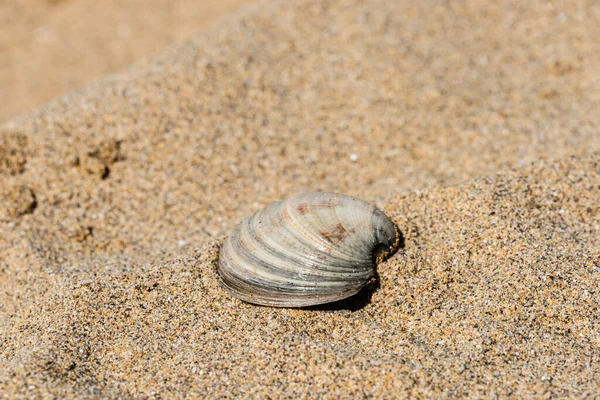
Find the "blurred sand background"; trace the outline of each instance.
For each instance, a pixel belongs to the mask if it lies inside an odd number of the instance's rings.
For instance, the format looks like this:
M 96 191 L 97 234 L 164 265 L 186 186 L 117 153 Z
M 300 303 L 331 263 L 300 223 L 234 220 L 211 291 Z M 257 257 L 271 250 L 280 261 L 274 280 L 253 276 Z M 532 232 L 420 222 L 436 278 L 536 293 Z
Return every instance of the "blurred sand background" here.
M 578 397 L 598 395 L 600 384 L 600 138 L 600 6 L 597 2 L 371 1 L 273 1 L 238 10 L 218 19 L 208 30 L 122 71 L 99 79 L 5 123 L 0 129 L 0 351 L 0 392 L 7 397 L 149 398 L 160 397 L 364 398 L 369 397 Z M 379 267 L 380 287 L 342 303 L 308 310 L 255 307 L 230 298 L 219 286 L 214 266 L 220 244 L 239 219 L 274 200 L 307 190 L 343 192 L 377 204 L 397 223 L 407 239 L 405 249 Z M 127 65 L 110 62 L 81 78 L 80 83 Z M 117 7 L 103 11 L 117 22 L 124 13 Z M 115 53 L 143 57 L 129 44 Z M 79 9 L 93 26 L 100 24 L 85 8 Z M 139 40 L 153 52 L 159 48 L 147 37 Z M 160 27 L 176 41 L 185 38 Z M 177 22 L 156 17 L 157 25 Z M 71 7 L 67 1 L 51 7 Z
M 149 0 L 110 0 L 104 1 L 82 0 L 3 0 L 0 4 L 0 103 L 0 121 L 42 105 L 53 98 L 69 90 L 80 87 L 99 76 L 120 71 L 139 59 L 162 50 L 168 45 L 182 41 L 195 33 L 203 31 L 222 16 L 232 13 L 241 7 L 256 2 L 252 0 Z

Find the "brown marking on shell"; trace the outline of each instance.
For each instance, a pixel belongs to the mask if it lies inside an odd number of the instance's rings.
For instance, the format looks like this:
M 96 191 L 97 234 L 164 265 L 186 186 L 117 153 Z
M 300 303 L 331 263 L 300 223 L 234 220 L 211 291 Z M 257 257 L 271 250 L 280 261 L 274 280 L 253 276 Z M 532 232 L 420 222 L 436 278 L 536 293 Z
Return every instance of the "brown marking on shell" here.
M 303 216 L 307 214 L 309 210 L 308 211 L 308 206 L 304 203 L 303 203 L 298 206 L 298 211 L 301 216 Z
M 331 243 L 340 243 L 344 241 L 350 234 L 344 227 L 341 223 L 336 224 L 331 230 L 319 232 L 321 233 L 319 234 Z
M 331 208 L 333 204 L 334 206 L 335 204 L 335 202 L 330 199 L 323 199 L 317 202 L 312 205 L 313 209 L 317 210 L 318 209 L 322 209 Z

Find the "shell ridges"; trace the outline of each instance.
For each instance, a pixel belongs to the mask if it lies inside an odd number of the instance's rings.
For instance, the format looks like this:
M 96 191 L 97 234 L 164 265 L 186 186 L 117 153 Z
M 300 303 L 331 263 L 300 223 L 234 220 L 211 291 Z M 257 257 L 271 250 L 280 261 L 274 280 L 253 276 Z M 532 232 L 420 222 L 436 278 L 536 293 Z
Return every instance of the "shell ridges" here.
M 301 307 L 326 303 L 349 297 L 355 294 L 373 278 L 376 272 L 376 264 L 391 256 L 398 248 L 400 241 L 400 234 L 393 222 L 374 206 L 352 197 L 333 193 L 303 193 L 270 204 L 239 223 L 221 249 L 219 257 L 218 270 L 222 285 L 231 295 L 248 302 L 263 305 L 282 307 Z

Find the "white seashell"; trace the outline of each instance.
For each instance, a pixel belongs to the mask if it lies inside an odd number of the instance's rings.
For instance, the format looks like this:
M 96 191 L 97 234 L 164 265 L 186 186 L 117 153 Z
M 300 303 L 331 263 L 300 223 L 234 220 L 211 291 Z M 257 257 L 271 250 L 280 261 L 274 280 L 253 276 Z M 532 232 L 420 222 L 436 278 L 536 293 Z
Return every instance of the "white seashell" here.
M 305 193 L 272 203 L 238 224 L 220 251 L 218 270 L 223 287 L 234 296 L 250 303 L 280 307 L 301 307 L 326 303 L 350 297 L 359 291 L 376 275 L 376 264 L 388 258 L 398 249 L 401 241 L 401 234 L 391 220 L 375 207 L 353 197 L 330 193 Z

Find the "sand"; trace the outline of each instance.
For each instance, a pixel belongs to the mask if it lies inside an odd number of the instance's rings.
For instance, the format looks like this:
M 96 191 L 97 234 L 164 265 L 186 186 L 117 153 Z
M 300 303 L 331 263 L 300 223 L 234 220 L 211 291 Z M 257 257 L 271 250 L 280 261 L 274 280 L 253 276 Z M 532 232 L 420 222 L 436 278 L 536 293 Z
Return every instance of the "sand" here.
M 43 105 L 65 91 L 77 88 L 102 75 L 116 72 L 126 68 L 133 62 L 163 50 L 167 46 L 184 40 L 192 34 L 206 30 L 217 19 L 255 1 L 251 0 L 104 0 L 100 2 L 92 0 L 1 0 L 0 5 L 0 97 L 3 101 L 0 105 L 0 120 L 4 121 L 15 115 Z
M 541 2 L 413 2 L 384 1 L 268 2 L 223 19 L 207 32 L 121 73 L 104 78 L 5 124 L 0 131 L 0 362 L 0 392 L 9 397 L 269 397 L 273 398 L 452 397 L 580 397 L 600 394 L 600 294 L 600 135 L 599 5 L 592 1 L 565 5 Z M 238 220 L 271 201 L 307 190 L 340 191 L 377 204 L 397 223 L 405 236 L 405 248 L 378 268 L 381 284 L 346 302 L 306 310 L 257 307 L 235 300 L 219 287 L 214 268 L 219 246 Z

